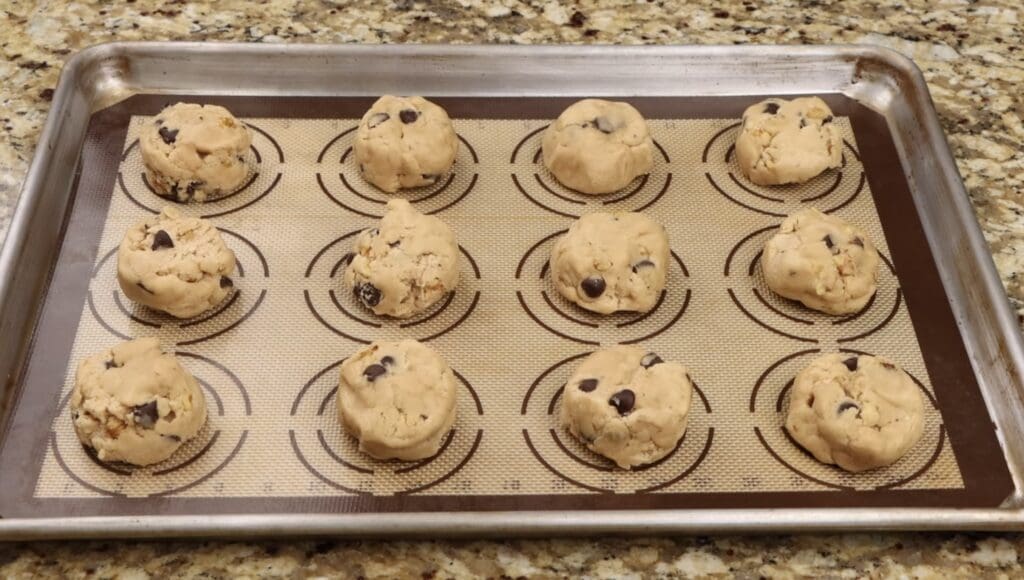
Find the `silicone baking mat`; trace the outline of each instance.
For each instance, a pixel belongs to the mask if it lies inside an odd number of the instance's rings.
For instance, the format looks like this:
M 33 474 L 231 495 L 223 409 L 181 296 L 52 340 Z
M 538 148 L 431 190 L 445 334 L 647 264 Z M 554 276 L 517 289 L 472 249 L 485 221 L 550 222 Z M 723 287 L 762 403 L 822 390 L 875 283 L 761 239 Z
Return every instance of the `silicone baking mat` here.
M 399 194 L 453 226 L 460 244 L 463 276 L 457 291 L 429 311 L 409 320 L 381 319 L 359 306 L 339 282 L 355 234 L 377 222 L 388 197 L 361 180 L 350 151 L 355 129 L 372 99 L 188 98 L 225 104 L 253 128 L 252 175 L 241 191 L 210 203 L 181 205 L 183 212 L 211 219 L 238 256 L 237 291 L 211 312 L 183 322 L 133 304 L 120 293 L 115 278 L 117 246 L 127 227 L 169 202 L 153 194 L 144 178 L 137 141 L 138 129 L 174 97 L 138 96 L 93 115 L 72 213 L 0 466 L 0 515 L 441 510 L 912 505 L 995 506 L 1011 492 L 1010 479 L 924 238 L 883 120 L 843 97 L 829 97 L 844 137 L 843 166 L 800 186 L 766 188 L 753 185 L 739 173 L 732 149 L 742 109 L 761 98 L 631 100 L 647 117 L 657 147 L 654 169 L 617 194 L 591 198 L 563 188 L 544 170 L 539 153 L 542 131 L 570 99 L 437 99 L 452 115 L 461 143 L 454 172 L 433 186 Z M 211 412 L 205 429 L 168 461 L 145 469 L 99 463 L 76 441 L 66 405 L 77 361 L 120 340 L 156 335 L 202 383 Z M 885 355 L 899 362 L 918 384 L 926 401 L 925 436 L 907 456 L 888 468 L 853 475 L 817 462 L 791 441 L 782 427 L 792 378 L 811 358 L 834 351 Z M 697 386 L 686 436 L 672 455 L 632 472 L 620 470 L 567 435 L 557 424 L 560 390 L 579 360 L 598 347 L 617 343 L 637 344 L 688 366 Z M 338 425 L 334 400 L 340 361 L 371 340 L 405 338 L 424 340 L 450 361 L 460 384 L 458 421 L 437 456 L 416 463 L 380 462 L 362 455 Z M 667 287 L 652 312 L 596 316 L 563 300 L 550 284 L 546 263 L 552 243 L 581 213 L 604 210 L 643 211 L 667 227 L 672 253 Z M 768 292 L 759 270 L 760 250 L 786 214 L 811 205 L 865 228 L 883 256 L 877 295 L 861 313 L 839 318 L 818 314 Z

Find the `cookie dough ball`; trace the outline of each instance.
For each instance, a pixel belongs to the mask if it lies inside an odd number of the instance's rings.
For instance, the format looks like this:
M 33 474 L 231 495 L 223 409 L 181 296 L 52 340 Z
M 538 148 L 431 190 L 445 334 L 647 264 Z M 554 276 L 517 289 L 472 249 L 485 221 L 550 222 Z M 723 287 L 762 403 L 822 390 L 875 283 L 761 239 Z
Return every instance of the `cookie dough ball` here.
M 875 293 L 880 256 L 872 243 L 861 230 L 837 217 L 824 214 L 814 208 L 793 213 L 782 223 L 779 232 L 766 242 L 761 262 L 766 283 L 772 291 L 786 298 L 799 301 L 810 308 L 833 315 L 842 315 L 860 311 Z
M 379 227 L 364 231 L 356 239 L 353 246 L 353 257 L 344 274 L 344 282 L 362 304 L 376 314 L 402 318 L 410 317 L 427 309 L 455 289 L 459 280 L 459 250 L 453 231 L 438 218 L 419 213 L 405 199 L 392 199 L 387 206 L 387 212 L 381 221 Z
M 923 400 L 919 388 L 903 370 L 885 358 L 865 355 L 831 354 L 818 358 L 795 377 L 785 427 L 795 441 L 824 463 L 835 464 L 848 471 L 858 472 L 892 464 L 905 454 L 920 440 L 923 430 Z
M 205 398 L 196 379 L 181 366 L 173 354 L 161 352 L 157 338 L 146 338 L 121 343 L 111 349 L 85 359 L 79 365 L 70 401 L 71 416 L 77 436 L 86 447 L 93 449 L 100 461 L 121 462 L 144 466 L 160 462 L 170 457 L 182 444 L 195 436 L 206 421 L 207 413 Z
M 791 100 L 769 99 L 747 108 L 743 115 L 743 123 L 736 142 L 737 161 L 742 171 L 754 184 L 773 185 L 805 182 L 828 169 L 840 167 L 842 162 L 842 139 L 840 131 L 833 123 L 833 113 L 819 97 L 810 97 Z
M 456 379 L 448 365 L 434 350 L 414 340 L 403 340 L 399 342 L 376 342 L 362 349 L 344 361 L 342 365 L 337 400 L 340 421 L 345 430 L 359 441 L 360 450 L 378 459 L 420 460 L 435 455 L 456 419 Z
M 642 214 L 628 212 L 606 213 L 602 212 L 584 215 L 571 226 L 566 234 L 556 242 L 551 252 L 550 269 L 553 283 L 560 294 L 567 299 L 590 311 L 606 314 L 621 311 L 647 312 L 653 308 L 665 286 L 670 253 L 665 228 Z
M 179 318 L 193 317 L 217 305 L 232 291 L 233 283 L 229 276 L 233 274 L 236 264 L 235 255 L 225 244 L 216 228 L 208 221 L 197 218 L 183 217 L 177 209 L 166 206 L 160 214 L 146 218 L 127 231 L 118 249 L 117 276 L 122 291 L 131 300 Z
M 455 160 L 459 144 L 457 135 L 445 110 L 421 97 L 397 97 L 388 95 L 379 98 L 361 120 L 353 147 L 362 177 L 385 192 L 393 193 L 401 188 L 410 188 L 430 185 L 449 172 Z
M 147 181 L 157 194 L 181 202 L 193 200 L 200 202 L 230 193 L 242 186 L 249 172 L 246 156 L 251 143 L 250 130 L 226 109 L 220 106 L 178 103 L 166 108 L 143 128 L 139 140 Z
M 585 99 L 570 106 L 545 131 L 542 143 L 544 165 L 562 185 L 585 194 L 605 194 L 624 188 L 637 177 L 649 172 L 653 165 L 654 146 L 644 119 L 636 109 L 627 103 L 592 99 Z
M 592 451 L 607 457 L 625 469 L 654 462 L 672 452 L 685 434 L 692 393 L 692 383 L 686 368 L 679 363 L 663 361 L 658 355 L 633 346 L 616 346 L 595 352 L 585 359 L 564 387 L 561 411 L 561 424 Z

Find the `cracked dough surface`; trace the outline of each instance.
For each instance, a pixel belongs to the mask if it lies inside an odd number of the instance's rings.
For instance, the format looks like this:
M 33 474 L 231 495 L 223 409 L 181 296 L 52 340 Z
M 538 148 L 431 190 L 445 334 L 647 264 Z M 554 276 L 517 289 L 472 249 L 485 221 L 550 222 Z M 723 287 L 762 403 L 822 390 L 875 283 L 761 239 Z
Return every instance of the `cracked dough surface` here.
M 142 159 L 145 167 L 147 180 L 157 194 L 181 202 L 193 200 L 201 202 L 233 192 L 242 185 L 250 172 L 246 159 L 251 140 L 249 129 L 226 109 L 220 106 L 178 103 L 164 109 L 142 129 L 139 141 Z
M 362 175 L 367 181 L 386 192 L 392 193 L 402 188 L 420 187 L 433 184 L 450 171 L 455 161 L 459 145 L 458 138 L 449 117 L 443 108 L 420 97 L 399 97 L 386 95 L 379 98 L 361 119 L 353 146 L 356 161 Z
M 234 273 L 236 262 L 234 253 L 226 246 L 217 229 L 209 222 L 199 218 L 185 217 L 174 207 L 165 207 L 160 214 L 146 218 L 127 231 L 118 249 L 117 274 L 119 285 L 126 296 L 136 302 L 179 318 L 193 317 L 217 305 L 232 291 L 233 283 L 229 276 Z
M 796 376 L 792 389 L 785 428 L 797 442 L 823 463 L 834 464 L 848 471 L 858 472 L 892 464 L 909 451 L 921 438 L 923 431 L 923 397 L 918 387 L 904 371 L 887 359 L 868 355 L 830 354 L 816 359 Z
M 79 364 L 70 401 L 71 416 L 76 433 L 83 444 L 94 450 L 101 461 L 122 462 L 143 466 L 160 462 L 168 458 L 186 441 L 195 436 L 206 421 L 207 411 L 204 396 L 196 379 L 181 366 L 173 354 L 161 352 L 157 338 L 146 338 L 121 343 L 108 350 L 85 359 Z
M 850 314 L 860 311 L 875 293 L 880 258 L 876 248 L 860 229 L 835 216 L 824 214 L 813 208 L 797 212 L 789 216 L 781 225 L 778 233 L 767 241 L 761 260 L 761 266 L 768 287 L 778 295 L 801 302 L 809 308 L 834 315 Z
M 378 227 L 366 230 L 357 236 L 353 245 L 353 257 L 344 274 L 344 283 L 363 305 L 379 315 L 406 318 L 426 310 L 455 289 L 459 280 L 459 248 L 452 230 L 438 218 L 419 213 L 405 199 L 393 199 L 387 203 L 387 210 Z
M 692 382 L 685 367 L 675 362 L 666 362 L 656 355 L 637 347 L 621 345 L 597 351 L 585 358 L 564 387 L 560 414 L 562 426 L 591 450 L 612 460 L 620 467 L 625 469 L 654 462 L 671 453 L 685 434 L 692 395 Z
M 620 311 L 647 312 L 653 308 L 665 286 L 670 253 L 667 234 L 663 226 L 640 213 L 631 212 L 599 213 L 585 214 L 575 222 L 553 247 L 550 259 L 550 269 L 553 283 L 562 296 L 588 310 L 604 314 Z
M 805 97 L 788 101 L 781 99 L 768 99 L 746 109 L 743 115 L 743 123 L 736 141 L 737 162 L 742 171 L 753 183 L 761 185 L 774 185 L 805 182 L 828 169 L 840 167 L 842 163 L 842 139 L 840 131 L 833 123 L 833 114 L 825 102 L 816 97 Z
M 635 108 L 627 103 L 592 99 L 585 99 L 571 105 L 545 131 L 542 142 L 544 164 L 562 185 L 582 193 L 591 194 L 611 193 L 625 187 L 637 177 L 649 172 L 653 165 L 653 143 L 645 120 Z
M 453 372 L 437 352 L 417 341 L 403 340 L 398 342 L 376 342 L 351 355 L 342 363 L 337 400 L 339 418 L 344 429 L 359 441 L 360 450 L 378 459 L 418 460 L 436 455 L 456 418 L 456 380 Z

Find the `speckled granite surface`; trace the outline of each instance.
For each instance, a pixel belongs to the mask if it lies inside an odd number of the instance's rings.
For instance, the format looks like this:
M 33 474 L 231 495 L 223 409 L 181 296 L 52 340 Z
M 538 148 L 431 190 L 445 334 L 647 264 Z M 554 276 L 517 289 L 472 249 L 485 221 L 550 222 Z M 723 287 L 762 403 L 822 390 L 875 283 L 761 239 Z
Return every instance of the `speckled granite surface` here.
M 113 40 L 239 40 L 257 42 L 304 42 L 693 43 L 875 43 L 895 48 L 914 58 L 925 74 L 958 164 L 1012 302 L 1024 314 L 1024 176 L 1024 10 L 1018 0 L 816 0 L 794 1 L 717 0 L 683 1 L 583 0 L 573 2 L 498 0 L 429 1 L 425 0 L 268 0 L 258 4 L 234 0 L 193 2 L 140 0 L 67 2 L 0 0 L 0 239 L 5 232 L 47 110 L 62 62 L 73 52 L 92 44 Z M 521 576 L 664 577 L 688 575 L 883 577 L 1010 577 L 1024 575 L 1018 553 L 1024 549 L 1022 536 L 892 534 L 761 538 L 509 541 L 505 542 L 317 543 L 116 543 L 0 545 L 0 577 L 59 576 L 101 578 L 276 576 L 425 577 Z

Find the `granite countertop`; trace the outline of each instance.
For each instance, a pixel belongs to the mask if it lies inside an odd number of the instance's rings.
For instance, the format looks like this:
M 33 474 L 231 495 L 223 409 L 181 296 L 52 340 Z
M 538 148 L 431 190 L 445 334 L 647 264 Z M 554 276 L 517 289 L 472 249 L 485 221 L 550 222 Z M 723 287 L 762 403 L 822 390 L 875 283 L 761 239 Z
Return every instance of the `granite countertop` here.
M 1019 275 L 1024 257 L 1024 66 L 1024 11 L 1017 0 L 782 0 L 771 3 L 748 0 L 653 1 L 581 0 L 574 2 L 499 0 L 387 0 L 270 0 L 254 5 L 240 1 L 125 0 L 121 1 L 35 2 L 12 0 L 0 5 L 0 204 L 0 239 L 4 236 L 48 108 L 62 63 L 74 52 L 92 44 L 116 40 L 203 40 L 264 42 L 373 43 L 431 42 L 676 44 L 681 43 L 871 43 L 891 47 L 913 58 L 924 72 L 957 163 L 1010 298 L 1024 321 L 1024 279 Z M 282 541 L 266 543 L 101 542 L 0 545 L 0 577 L 59 575 L 71 577 L 261 576 L 442 577 L 499 576 L 554 577 L 587 575 L 598 577 L 700 575 L 877 577 L 1017 576 L 1024 573 L 1018 553 L 1024 546 L 1019 535 L 881 534 L 790 537 L 493 541 L 466 542 L 330 543 Z

